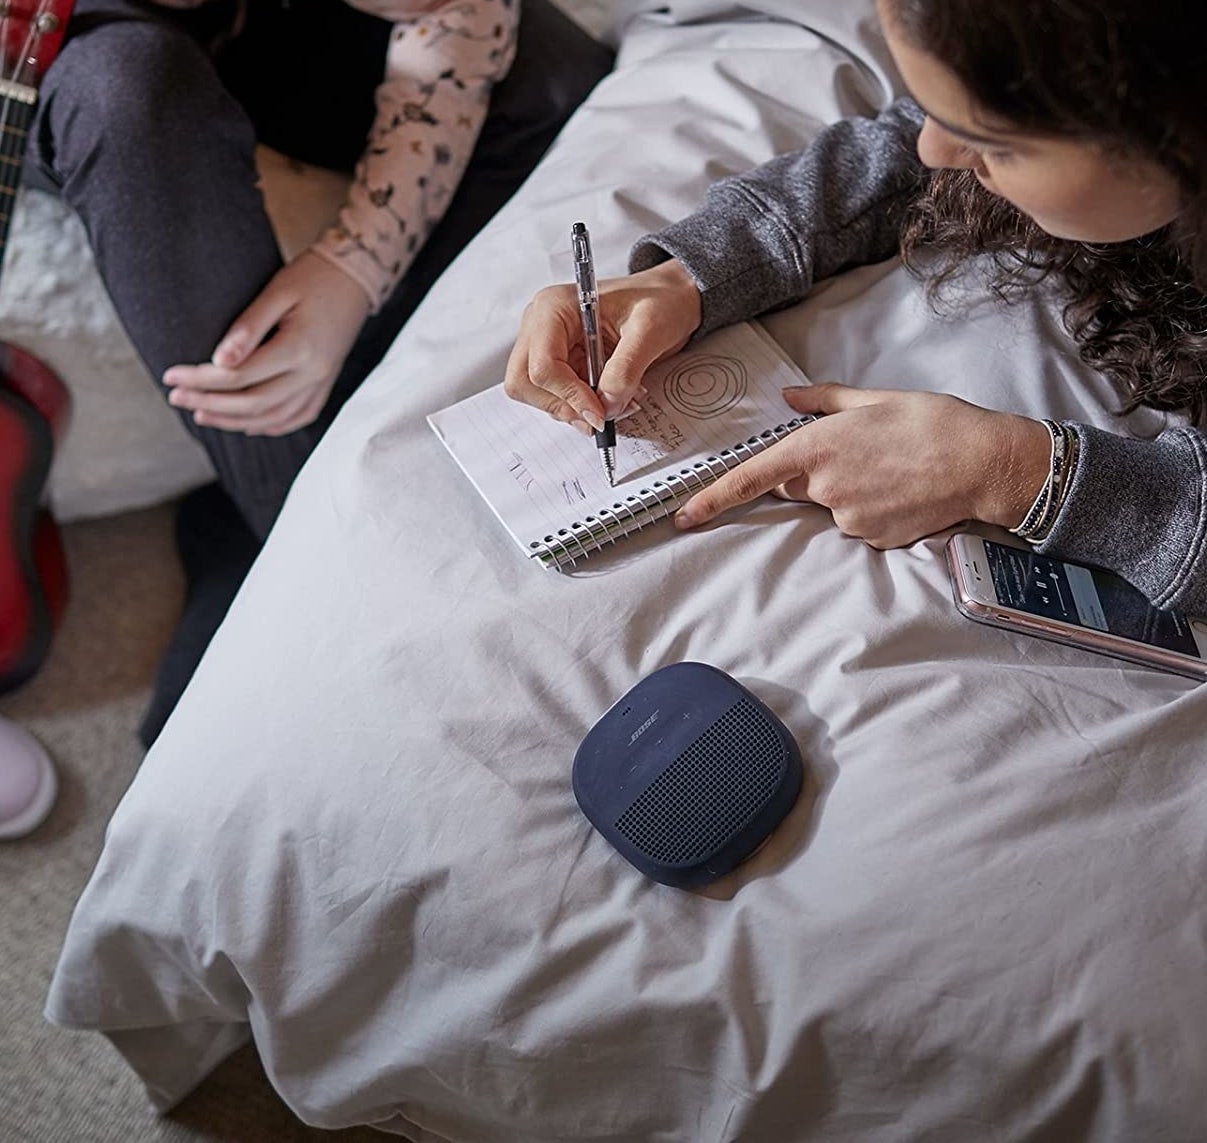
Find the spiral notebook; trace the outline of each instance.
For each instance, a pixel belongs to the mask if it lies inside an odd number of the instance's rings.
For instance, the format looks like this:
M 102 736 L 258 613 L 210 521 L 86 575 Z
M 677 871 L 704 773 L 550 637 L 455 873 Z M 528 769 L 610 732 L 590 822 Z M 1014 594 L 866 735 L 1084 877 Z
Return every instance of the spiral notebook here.
M 780 390 L 809 382 L 759 324 L 741 323 L 709 334 L 690 348 L 650 369 L 643 381 L 650 394 L 641 400 L 642 410 L 617 423 L 616 487 L 609 487 L 594 443 L 573 429 L 507 397 L 500 384 L 428 416 L 428 423 L 523 552 L 548 567 L 564 568 L 631 533 L 673 514 L 691 495 L 813 418 L 792 416 Z

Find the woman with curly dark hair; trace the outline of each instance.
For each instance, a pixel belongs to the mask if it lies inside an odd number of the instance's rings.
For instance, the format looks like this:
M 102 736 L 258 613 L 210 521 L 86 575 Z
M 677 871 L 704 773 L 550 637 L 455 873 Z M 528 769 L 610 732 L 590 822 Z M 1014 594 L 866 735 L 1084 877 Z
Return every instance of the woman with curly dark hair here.
M 1207 158 L 1207 15 L 1186 0 L 877 0 L 886 39 L 910 93 L 875 119 L 849 118 L 824 131 L 809 148 L 714 185 L 698 212 L 635 245 L 629 276 L 601 284 L 601 304 L 612 351 L 596 397 L 574 370 L 582 355 L 573 293 L 563 286 L 541 290 L 526 314 L 507 372 L 510 394 L 584 430 L 624 411 L 649 365 L 713 328 L 798 301 L 823 276 L 900 252 L 936 294 L 975 255 L 1004 301 L 1044 281 L 1061 291 L 1066 324 L 1082 359 L 1117 383 L 1120 413 L 1145 405 L 1179 415 L 1184 422 L 1148 442 L 1074 423 L 1047 422 L 978 407 L 947 395 L 820 385 L 786 394 L 795 410 L 830 414 L 741 466 L 684 505 L 675 522 L 688 528 L 767 491 L 824 504 L 842 530 L 880 548 L 901 546 L 969 518 L 1010 528 L 1041 551 L 1110 568 L 1140 588 L 1157 606 L 1207 614 Z

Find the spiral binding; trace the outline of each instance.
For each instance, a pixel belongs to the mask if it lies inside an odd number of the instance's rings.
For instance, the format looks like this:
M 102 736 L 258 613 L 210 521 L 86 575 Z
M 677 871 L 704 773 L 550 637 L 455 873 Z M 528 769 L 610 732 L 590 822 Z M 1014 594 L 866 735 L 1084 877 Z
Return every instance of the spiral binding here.
M 672 514 L 690 496 L 713 483 L 734 467 L 764 451 L 816 417 L 802 416 L 766 430 L 715 455 L 693 463 L 610 505 L 530 544 L 530 553 L 544 565 L 561 569 L 619 539 Z

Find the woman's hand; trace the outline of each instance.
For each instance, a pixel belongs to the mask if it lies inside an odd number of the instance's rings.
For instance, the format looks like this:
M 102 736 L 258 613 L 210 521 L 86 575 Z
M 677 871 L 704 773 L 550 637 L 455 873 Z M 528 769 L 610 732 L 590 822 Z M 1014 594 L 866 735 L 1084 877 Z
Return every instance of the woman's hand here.
M 1018 526 L 1047 478 L 1050 461 L 1050 437 L 1042 422 L 978 407 L 955 397 L 925 392 L 856 389 L 834 383 L 784 390 L 785 399 L 797 412 L 826 414 L 730 472 L 691 499 L 679 510 L 674 522 L 684 528 L 701 524 L 734 506 L 772 490 L 785 498 L 819 503 L 830 509 L 838 529 L 881 549 L 903 546 L 969 518 L 1006 527 Z
M 601 326 L 606 360 L 597 395 L 587 383 L 586 348 L 575 286 L 551 286 L 540 291 L 526 309 L 506 370 L 505 389 L 510 398 L 535 406 L 560 421 L 575 425 L 581 431 L 602 430 L 605 419 L 616 419 L 631 407 L 648 367 L 682 348 L 701 321 L 701 295 L 684 266 L 674 259 L 638 273 L 619 278 L 602 280 L 599 285 Z
M 208 364 L 172 366 L 162 380 L 171 389 L 169 400 L 175 407 L 191 410 L 196 424 L 254 435 L 283 435 L 311 423 L 323 408 L 334 381 L 369 312 L 370 304 L 364 289 L 347 274 L 318 254 L 306 251 L 280 270 L 224 335 Z

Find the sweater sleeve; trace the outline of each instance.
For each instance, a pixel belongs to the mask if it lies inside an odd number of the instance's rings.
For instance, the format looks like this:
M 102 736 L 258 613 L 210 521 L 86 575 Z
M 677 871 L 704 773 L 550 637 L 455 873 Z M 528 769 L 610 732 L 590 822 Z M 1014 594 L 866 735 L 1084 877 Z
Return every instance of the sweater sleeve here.
M 1042 553 L 1112 569 L 1142 591 L 1158 608 L 1176 608 L 1190 615 L 1207 615 L 1207 445 L 1201 432 L 1186 426 L 1171 429 L 1149 442 L 1082 425 L 1069 425 L 1078 435 L 1079 457 L 1071 487 L 1051 532 L 1039 548 Z
M 702 293 L 702 321 L 696 335 L 800 301 L 814 282 L 844 269 L 889 258 L 897 249 L 906 208 L 923 187 L 924 169 L 915 151 L 924 113 L 909 99 L 900 99 L 875 118 L 851 117 L 826 128 L 805 150 L 779 157 L 753 170 L 718 181 L 708 191 L 703 205 L 690 216 L 636 242 L 630 256 L 630 268 L 637 272 L 675 256 L 685 265 Z
M 519 10 L 518 0 L 413 0 L 387 6 L 394 22 L 383 80 L 377 91 L 377 114 L 345 203 L 334 226 L 318 239 L 312 248 L 346 272 L 365 289 L 375 313 L 394 288 L 445 211 L 459 183 L 486 118 L 491 88 L 507 74 L 514 56 Z

